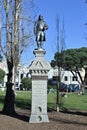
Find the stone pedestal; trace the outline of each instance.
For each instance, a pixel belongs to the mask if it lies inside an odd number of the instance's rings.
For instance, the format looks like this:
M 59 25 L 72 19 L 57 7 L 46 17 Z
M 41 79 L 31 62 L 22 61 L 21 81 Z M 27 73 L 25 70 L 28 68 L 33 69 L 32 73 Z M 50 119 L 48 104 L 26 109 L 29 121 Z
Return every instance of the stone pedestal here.
M 50 69 L 51 68 L 49 63 L 44 59 L 44 54 L 46 53 L 45 50 L 41 49 L 37 50 L 34 50 L 35 59 L 30 66 L 29 69 L 31 71 L 32 79 L 32 108 L 31 112 L 30 121 L 28 122 L 32 123 L 36 123 L 49 122 L 48 116 L 47 113 L 47 81 L 48 75 L 47 77 L 48 72 Z

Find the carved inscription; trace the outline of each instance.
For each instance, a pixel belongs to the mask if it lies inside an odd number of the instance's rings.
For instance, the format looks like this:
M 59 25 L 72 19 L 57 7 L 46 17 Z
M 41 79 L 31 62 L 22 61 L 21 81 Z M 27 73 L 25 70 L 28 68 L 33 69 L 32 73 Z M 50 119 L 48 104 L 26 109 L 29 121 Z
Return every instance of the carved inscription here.
M 35 99 L 36 101 L 37 99 L 36 103 L 37 101 L 42 102 L 46 102 L 47 94 L 47 85 L 45 81 L 41 82 L 37 81 L 39 82 L 34 82 L 33 85 L 33 93 L 34 91 L 33 95 Z

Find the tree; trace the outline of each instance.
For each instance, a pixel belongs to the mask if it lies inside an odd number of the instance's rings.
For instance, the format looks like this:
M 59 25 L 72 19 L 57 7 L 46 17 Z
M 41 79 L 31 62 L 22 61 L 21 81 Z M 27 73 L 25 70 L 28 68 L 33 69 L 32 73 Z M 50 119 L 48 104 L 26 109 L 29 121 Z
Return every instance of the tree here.
M 26 90 L 31 90 L 31 79 L 30 79 L 26 77 L 27 78 L 23 78 L 21 82 L 22 83 L 22 87 Z
M 87 78 L 86 75 L 86 69 L 85 65 L 87 65 L 87 48 L 83 47 L 83 48 L 76 49 L 72 49 L 70 50 L 72 51 L 68 50 L 67 51 L 69 54 L 65 56 L 66 63 L 66 67 L 65 68 L 70 70 L 75 78 L 76 76 L 77 75 L 78 75 L 81 81 L 81 82 L 78 81 L 81 87 L 82 91 L 82 93 L 84 93 L 85 83 L 86 83 L 85 80 Z M 84 78 L 83 79 L 79 70 L 81 69 L 79 68 L 84 68 L 85 72 Z
M 64 59 L 65 61 L 61 63 L 64 64 L 64 68 L 67 70 L 68 70 L 72 69 L 76 67 L 80 68 L 87 64 L 87 48 L 85 47 L 81 47 L 83 48 L 73 49 L 68 49 L 63 51 L 64 57 Z M 56 52 L 54 58 L 55 59 L 51 61 L 51 66 L 53 62 L 55 67 L 56 65 L 56 61 L 55 63 L 56 60 L 59 56 L 60 55 L 62 54 L 60 52 Z
M 85 66 L 86 64 L 87 66 L 87 48 L 85 47 L 81 47 L 83 48 L 73 49 L 68 49 L 63 51 L 64 57 L 64 61 L 63 59 L 64 63 L 63 61 L 62 64 L 64 67 L 62 67 L 66 70 L 67 70 L 71 71 L 74 77 L 76 77 L 76 74 L 78 74 L 80 78 L 81 82 L 80 84 L 82 87 L 83 88 L 84 88 L 85 80 L 86 79 L 82 79 L 82 77 L 80 73 L 79 69 Z M 54 62 L 55 64 L 53 65 L 56 66 L 56 64 L 55 60 L 56 62 L 56 60 L 59 56 L 60 55 L 62 54 L 60 52 L 56 52 L 58 53 L 55 53 L 54 60 L 52 60 L 51 64 L 51 66 Z M 85 68 L 84 68 L 85 70 L 87 69 Z
M 61 81 L 61 77 L 62 79 L 61 74 L 61 69 L 63 65 L 62 62 L 64 61 L 64 57 L 63 52 L 65 48 L 65 32 L 64 25 L 64 21 L 63 19 L 62 30 L 60 27 L 59 19 L 57 15 L 56 22 L 56 30 L 57 34 L 56 38 L 57 36 L 56 41 L 56 43 L 57 47 L 56 45 L 57 51 L 57 55 L 58 53 L 57 57 L 55 54 L 55 58 L 54 62 L 53 59 L 51 65 L 53 65 L 54 67 L 55 63 L 58 69 L 58 75 L 56 79 L 57 81 L 57 97 L 56 106 L 56 110 L 59 111 L 60 102 L 59 95 L 59 88 Z
M 22 53 L 27 44 L 26 45 L 27 41 L 30 43 L 29 41 L 31 40 L 31 30 L 27 30 L 27 25 L 31 25 L 32 21 L 31 17 L 29 17 L 29 15 L 24 14 L 25 5 L 26 5 L 25 2 L 27 1 L 17 0 L 2 0 L 0 1 L 2 6 L 0 6 L 2 8 L 1 10 L 2 16 L 3 14 L 5 18 L 0 20 L 0 33 L 2 33 L 2 35 L 1 39 L 4 35 L 3 34 L 4 32 L 6 35 L 6 43 L 5 45 L 5 41 L 1 40 L 0 44 L 0 48 L 3 53 L 5 56 L 7 63 L 8 71 L 6 87 L 7 87 L 5 99 L 4 103 L 3 112 L 7 114 L 15 114 L 15 109 L 14 105 L 15 99 L 15 92 L 13 88 L 13 85 L 15 89 L 15 83 L 17 68 L 18 64 L 20 60 L 20 56 Z M 28 9 L 31 9 L 30 3 L 32 2 L 28 0 L 30 8 Z M 3 45 L 4 43 L 4 47 Z M 29 14 L 29 11 L 28 12 Z M 24 16 L 26 17 L 23 17 Z

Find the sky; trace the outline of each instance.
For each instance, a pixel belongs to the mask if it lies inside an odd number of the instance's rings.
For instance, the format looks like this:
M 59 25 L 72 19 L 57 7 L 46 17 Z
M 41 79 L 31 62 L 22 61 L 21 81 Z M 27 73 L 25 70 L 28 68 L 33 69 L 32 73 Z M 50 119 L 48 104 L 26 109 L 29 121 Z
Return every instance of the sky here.
M 65 40 L 66 46 L 65 44 L 65 49 L 76 48 L 87 47 L 87 42 L 85 38 L 86 37 L 87 29 L 86 25 L 85 24 L 87 21 L 87 3 L 86 5 L 85 0 L 34 0 L 34 4 L 37 11 L 36 10 L 37 14 L 36 20 L 38 19 L 38 15 L 41 14 L 43 15 L 43 17 L 47 24 L 49 28 L 48 29 L 46 32 L 46 40 L 43 45 L 43 48 L 46 50 L 45 59 L 49 62 L 54 59 L 54 55 L 56 51 L 56 18 L 58 15 L 60 23 L 62 23 L 64 17 L 65 31 Z M 21 60 L 23 64 L 27 65 L 28 66 L 35 57 L 33 53 L 34 49 L 37 47 L 36 44 L 32 45 L 25 50 L 26 51 L 23 56 Z

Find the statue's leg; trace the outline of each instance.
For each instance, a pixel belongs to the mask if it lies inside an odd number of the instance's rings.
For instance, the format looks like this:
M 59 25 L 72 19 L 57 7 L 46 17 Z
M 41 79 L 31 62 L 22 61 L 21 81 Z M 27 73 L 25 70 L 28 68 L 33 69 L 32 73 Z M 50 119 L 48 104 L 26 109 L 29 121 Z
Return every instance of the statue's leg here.
M 37 41 L 37 46 L 39 49 L 39 43 Z
M 40 48 L 40 32 L 38 32 L 37 39 L 37 47 Z
M 40 42 L 38 40 L 37 44 L 38 50 L 40 47 Z
M 42 42 L 40 42 L 40 48 L 42 48 Z

